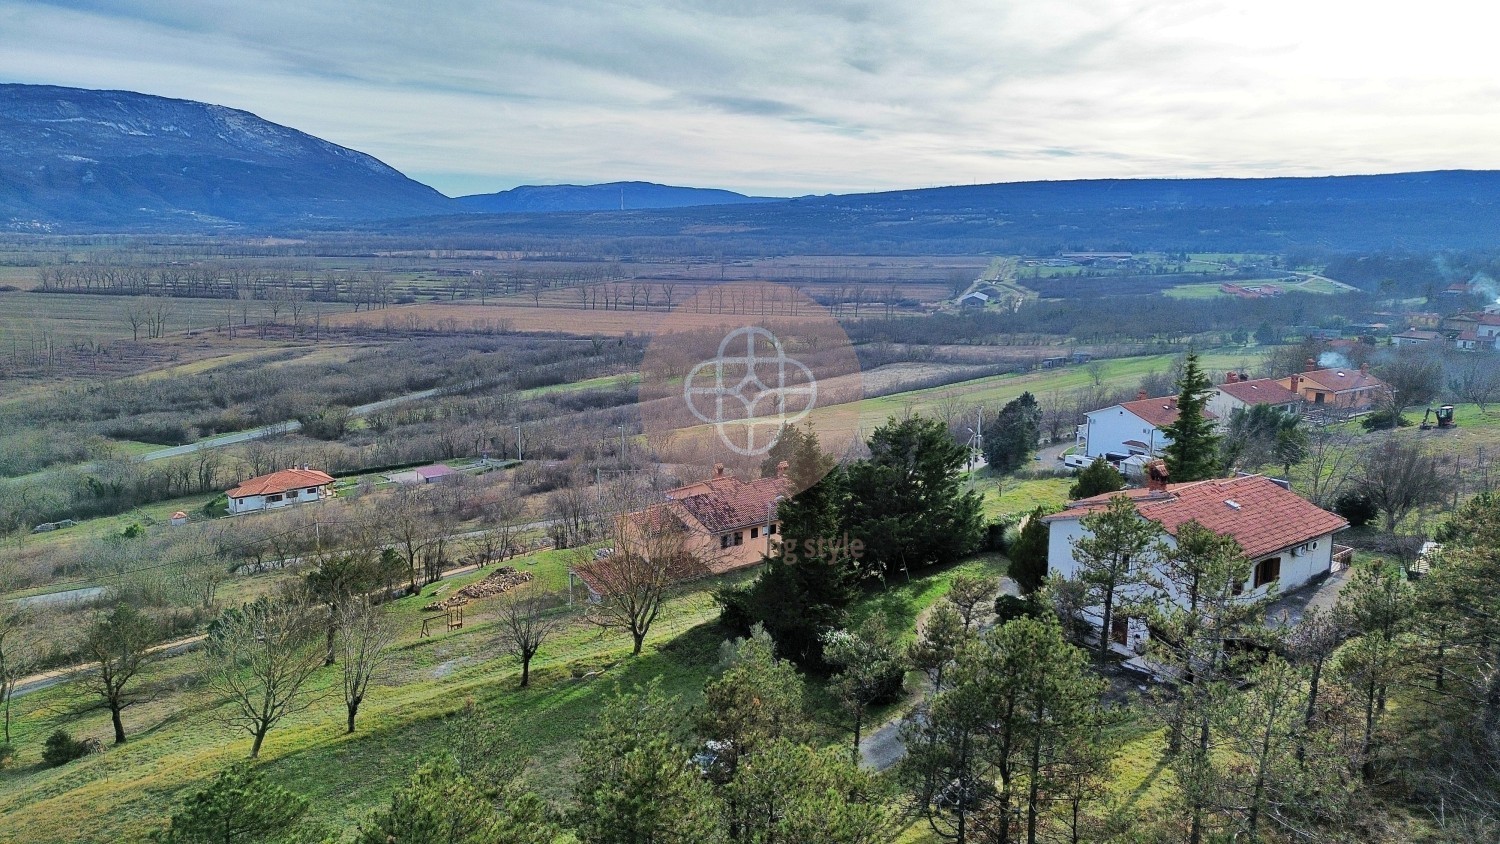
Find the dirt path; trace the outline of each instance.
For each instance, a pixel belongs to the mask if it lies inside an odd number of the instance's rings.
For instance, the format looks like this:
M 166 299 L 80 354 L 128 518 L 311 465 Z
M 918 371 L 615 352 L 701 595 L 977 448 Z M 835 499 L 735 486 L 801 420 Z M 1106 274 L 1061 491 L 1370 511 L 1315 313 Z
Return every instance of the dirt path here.
M 885 771 L 897 764 L 905 755 L 906 749 L 900 735 L 901 727 L 908 713 L 917 707 L 929 691 L 924 680 L 923 686 L 913 700 L 911 708 L 893 717 L 867 734 L 859 743 L 861 766 L 876 771 Z M 1019 596 L 1019 587 L 1010 577 L 1001 576 L 1000 581 L 1000 593 Z M 917 626 L 919 632 L 936 604 L 918 615 Z M 993 614 L 981 623 L 981 631 L 993 625 Z

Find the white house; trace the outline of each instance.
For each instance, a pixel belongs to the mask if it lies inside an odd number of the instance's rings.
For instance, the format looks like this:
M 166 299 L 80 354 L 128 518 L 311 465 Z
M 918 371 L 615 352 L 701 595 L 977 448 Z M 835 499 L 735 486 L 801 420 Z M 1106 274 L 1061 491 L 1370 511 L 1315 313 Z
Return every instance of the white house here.
M 1275 481 L 1259 475 L 1176 484 L 1152 483 L 1149 487 L 1073 501 L 1066 509 L 1045 519 L 1049 526 L 1048 570 L 1070 579 L 1080 568 L 1074 556 L 1074 542 L 1088 533 L 1081 519 L 1106 507 L 1111 497 L 1124 494 L 1132 501 L 1139 516 L 1157 522 L 1165 531 L 1164 542 L 1171 547 L 1178 527 L 1192 520 L 1218 534 L 1233 536 L 1251 563 L 1251 577 L 1236 591 L 1247 600 L 1263 597 L 1272 589 L 1287 593 L 1330 571 L 1334 556 L 1333 535 L 1349 526 L 1346 520 L 1307 501 Z M 1117 614 L 1112 621 L 1110 635 L 1115 643 L 1138 650 L 1149 636 L 1144 620 Z M 1102 625 L 1102 607 L 1084 612 L 1087 619 L 1097 627 Z
M 1218 417 L 1222 425 L 1226 425 L 1235 410 L 1246 410 L 1257 405 L 1268 404 L 1292 413 L 1299 413 L 1302 405 L 1301 396 L 1275 379 L 1247 379 L 1234 372 L 1229 372 L 1225 383 L 1215 388 L 1208 401 L 1207 408 Z
M 326 473 L 304 467 L 282 470 L 247 480 L 227 492 L 230 514 L 235 514 L 272 509 L 299 503 L 318 501 L 332 496 L 335 479 Z
M 1142 390 L 1137 400 L 1086 413 L 1086 422 L 1077 428 L 1077 447 L 1089 460 L 1101 456 L 1116 460 L 1137 455 L 1158 456 L 1171 440 L 1161 430 L 1178 419 L 1177 397 L 1147 398 Z M 1218 418 L 1211 412 L 1205 411 L 1205 418 Z

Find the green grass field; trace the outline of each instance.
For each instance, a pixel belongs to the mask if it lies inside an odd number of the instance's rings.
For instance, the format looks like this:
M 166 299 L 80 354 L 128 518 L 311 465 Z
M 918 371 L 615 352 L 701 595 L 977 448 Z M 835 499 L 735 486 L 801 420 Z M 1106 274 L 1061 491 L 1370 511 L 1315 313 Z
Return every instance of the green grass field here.
M 310 799 L 315 817 L 349 828 L 379 806 L 420 761 L 442 751 L 455 714 L 471 703 L 500 740 L 503 751 L 529 760 L 528 784 L 553 800 L 563 799 L 571 786 L 576 749 L 609 693 L 658 677 L 666 691 L 680 696 L 685 715 L 716 667 L 722 634 L 711 624 L 717 610 L 704 582 L 671 599 L 641 658 L 629 658 L 629 637 L 601 631 L 575 619 L 537 656 L 530 690 L 516 689 L 517 666 L 496 650 L 492 621 L 483 601 L 469 605 L 464 629 L 419 638 L 421 608 L 437 590 L 456 588 L 461 579 L 436 584 L 391 606 L 403 634 L 389 668 L 361 711 L 358 732 L 344 736 L 337 668 L 321 670 L 313 682 L 313 704 L 272 731 L 261 754 L 271 779 Z M 181 796 L 248 751 L 249 740 L 222 723 L 226 706 L 197 681 L 201 657 L 191 654 L 158 662 L 145 681 L 157 695 L 125 711 L 129 743 L 59 768 L 45 768 L 39 762 L 40 744 L 50 731 L 64 725 L 77 736 L 109 739 L 108 718 L 75 682 L 20 697 L 15 731 L 18 759 L 0 774 L 0 840 L 54 842 L 143 840 L 173 810 Z M 1004 559 L 992 555 L 922 575 L 875 594 L 853 609 L 856 620 L 878 612 L 899 629 L 911 631 L 919 614 L 946 593 L 952 577 L 960 571 L 1003 572 Z M 542 588 L 564 577 L 566 552 L 539 555 L 534 565 Z M 831 728 L 827 740 L 844 741 L 838 728 Z M 883 713 L 894 718 L 900 706 Z

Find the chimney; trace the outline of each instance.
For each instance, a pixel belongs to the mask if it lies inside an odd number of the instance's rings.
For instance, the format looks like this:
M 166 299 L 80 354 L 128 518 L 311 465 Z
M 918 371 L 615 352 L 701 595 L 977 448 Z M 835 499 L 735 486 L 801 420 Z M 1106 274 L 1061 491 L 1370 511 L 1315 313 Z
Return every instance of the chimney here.
M 1176 409 L 1177 405 L 1178 397 L 1174 395 L 1168 397 L 1168 408 Z
M 1360 365 L 1360 373 L 1364 376 L 1368 376 L 1369 372 L 1369 363 L 1365 362 Z
M 1301 376 L 1298 374 L 1294 374 L 1290 376 L 1290 389 L 1293 393 L 1297 394 L 1300 399 L 1301 394 L 1300 390 L 1301 386 Z
M 789 468 L 789 463 L 785 460 L 781 460 L 776 467 L 776 477 L 785 477 Z
M 1239 377 L 1238 373 L 1234 371 L 1227 372 L 1226 384 L 1233 384 L 1239 382 Z
M 1305 367 L 1305 371 L 1310 372 L 1315 371 L 1317 367 L 1317 361 L 1313 358 L 1310 357 L 1306 359 Z
M 723 477 L 725 472 L 725 468 L 723 463 L 714 463 L 714 477 Z
M 1156 459 L 1145 465 L 1148 484 L 1148 490 L 1154 492 L 1166 492 L 1169 479 L 1169 471 L 1164 460 Z
M 1138 391 L 1137 400 L 1144 400 L 1148 398 L 1147 391 L 1143 388 Z

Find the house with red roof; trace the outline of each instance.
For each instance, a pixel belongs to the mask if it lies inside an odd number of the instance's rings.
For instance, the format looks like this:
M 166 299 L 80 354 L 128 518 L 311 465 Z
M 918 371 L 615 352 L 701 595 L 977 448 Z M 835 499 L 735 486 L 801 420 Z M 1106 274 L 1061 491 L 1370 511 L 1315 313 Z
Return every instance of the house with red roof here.
M 1291 413 L 1300 413 L 1302 401 L 1298 394 L 1274 379 L 1249 379 L 1236 372 L 1229 372 L 1224 383 L 1215 388 L 1207 403 L 1207 408 L 1217 416 L 1225 426 L 1234 412 L 1238 410 L 1245 410 L 1258 405 L 1270 405 Z
M 1076 577 L 1080 567 L 1074 556 L 1075 542 L 1089 534 L 1082 518 L 1106 508 L 1112 496 L 1125 495 L 1141 518 L 1156 522 L 1165 532 L 1164 542 L 1170 547 L 1179 528 L 1191 520 L 1218 534 L 1233 536 L 1251 563 L 1251 577 L 1235 591 L 1249 601 L 1265 597 L 1274 589 L 1278 594 L 1294 590 L 1331 571 L 1335 553 L 1333 535 L 1349 526 L 1346 520 L 1313 504 L 1272 479 L 1257 475 L 1175 484 L 1153 481 L 1148 487 L 1073 501 L 1063 511 L 1044 518 L 1049 527 L 1048 571 L 1066 578 Z M 1109 634 L 1116 643 L 1134 649 L 1142 645 L 1149 635 L 1144 619 L 1116 616 Z M 1097 628 L 1102 622 L 1102 608 L 1083 613 Z M 1156 565 L 1143 559 L 1141 565 Z
M 1159 456 L 1172 439 L 1163 433 L 1163 429 L 1178 419 L 1177 395 L 1158 398 L 1148 398 L 1143 389 L 1136 400 L 1115 405 L 1087 413 L 1085 422 L 1077 427 L 1077 449 L 1089 460 L 1102 456 L 1115 461 L 1138 455 Z M 1206 418 L 1217 418 L 1213 413 L 1205 411 Z
M 1329 409 L 1349 413 L 1357 413 L 1371 410 L 1391 389 L 1381 380 L 1370 374 L 1368 362 L 1357 367 L 1319 369 L 1315 361 L 1308 359 L 1305 371 L 1278 380 L 1281 385 L 1300 395 L 1306 404 L 1320 410 Z
M 771 551 L 780 527 L 776 514 L 777 503 L 791 494 L 792 486 L 783 461 L 776 474 L 747 482 L 726 472 L 723 464 L 716 464 L 713 477 L 666 491 L 663 502 L 620 516 L 616 541 L 628 547 L 616 550 L 636 553 L 648 558 L 662 552 L 682 557 L 672 563 L 677 579 L 724 574 L 758 564 Z M 612 557 L 575 567 L 573 573 L 597 599 L 607 587 Z M 663 536 L 673 537 L 671 542 L 661 542 Z
M 273 509 L 299 503 L 319 501 L 333 496 L 332 486 L 336 480 L 324 472 L 310 469 L 306 464 L 300 467 L 282 470 L 247 480 L 226 492 L 229 503 L 228 513 L 235 514 Z

